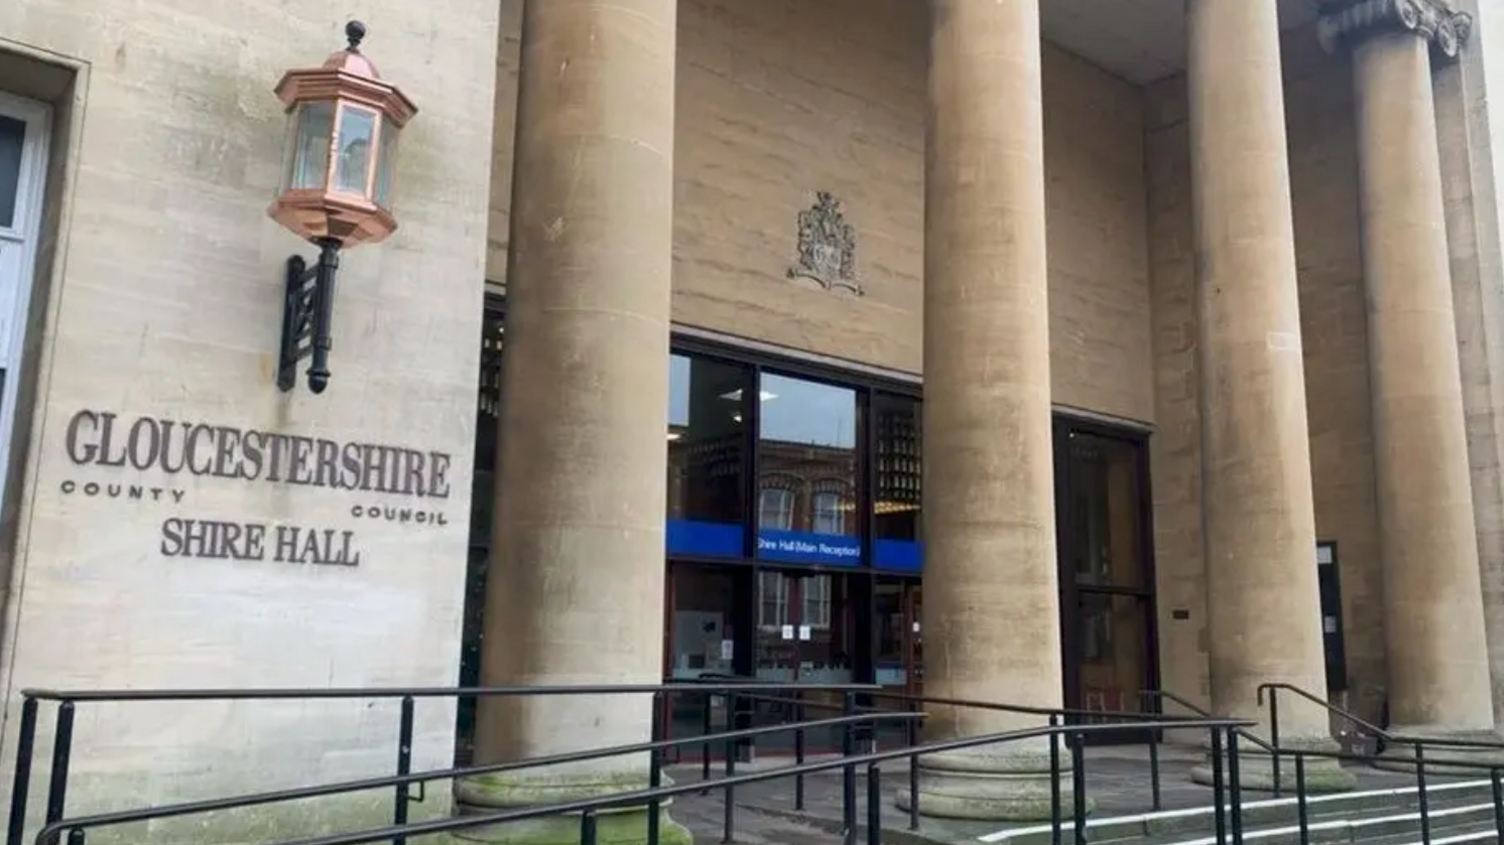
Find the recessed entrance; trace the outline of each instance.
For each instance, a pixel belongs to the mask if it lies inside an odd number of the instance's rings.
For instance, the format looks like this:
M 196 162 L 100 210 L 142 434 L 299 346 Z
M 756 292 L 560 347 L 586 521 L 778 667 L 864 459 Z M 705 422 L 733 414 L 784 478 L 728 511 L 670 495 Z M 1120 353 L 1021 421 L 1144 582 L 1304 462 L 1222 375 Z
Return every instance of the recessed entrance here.
M 1143 693 L 1156 687 L 1153 584 L 1146 441 L 1142 434 L 1092 423 L 1060 418 L 1055 428 L 1057 512 L 1066 706 L 1071 709 L 1108 712 L 1137 712 L 1155 709 Z
M 921 510 L 921 406 L 915 385 L 877 381 L 787 361 L 765 360 L 731 349 L 676 338 L 669 366 L 671 387 L 668 433 L 664 677 L 683 682 L 727 676 L 812 685 L 855 682 L 875 683 L 894 693 L 924 694 L 923 545 Z M 1138 711 L 1156 676 L 1146 439 L 1141 433 L 1060 417 L 1055 438 L 1066 707 L 1102 711 Z M 490 521 L 502 327 L 499 309 L 487 316 L 474 513 L 472 569 L 462 680 L 475 684 Z M 685 694 L 665 704 L 667 727 L 675 738 L 701 735 L 737 721 L 721 702 Z M 807 718 L 832 715 L 842 702 L 813 690 L 806 696 Z M 758 754 L 792 752 L 792 736 L 758 741 Z M 807 752 L 836 749 L 839 736 L 807 736 Z M 701 755 L 699 745 L 680 748 L 681 759 Z M 462 744 L 468 728 L 468 708 L 461 707 Z M 761 701 L 755 708 L 765 712 L 781 706 Z

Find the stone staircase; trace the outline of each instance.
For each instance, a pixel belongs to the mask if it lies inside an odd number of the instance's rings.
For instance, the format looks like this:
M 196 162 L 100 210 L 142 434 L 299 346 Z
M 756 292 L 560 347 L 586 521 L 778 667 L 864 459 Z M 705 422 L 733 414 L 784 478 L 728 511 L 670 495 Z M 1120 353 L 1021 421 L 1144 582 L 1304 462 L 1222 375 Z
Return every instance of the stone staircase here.
M 1417 787 L 1411 786 L 1312 797 L 1308 801 L 1309 837 L 1311 843 L 1372 843 L 1376 845 L 1420 845 L 1422 839 Z M 1430 845 L 1494 845 L 1497 841 L 1491 784 L 1485 779 L 1431 784 L 1427 791 L 1431 829 Z M 1085 838 L 1093 845 L 1109 843 L 1156 845 L 1216 845 L 1215 816 L 1211 806 L 1132 815 L 1089 818 Z M 1243 806 L 1243 842 L 1247 845 L 1299 845 L 1297 800 L 1246 797 Z M 974 838 L 979 845 L 1051 845 L 1050 825 L 1011 828 Z M 1062 845 L 1074 845 L 1074 836 L 1068 819 L 1061 838 Z

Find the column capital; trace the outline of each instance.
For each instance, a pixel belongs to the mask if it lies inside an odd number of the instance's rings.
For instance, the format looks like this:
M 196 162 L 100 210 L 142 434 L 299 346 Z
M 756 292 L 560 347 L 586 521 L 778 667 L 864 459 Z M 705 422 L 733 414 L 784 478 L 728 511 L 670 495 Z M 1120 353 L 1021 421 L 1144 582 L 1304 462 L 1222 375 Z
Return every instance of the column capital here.
M 1473 27 L 1473 16 L 1456 10 L 1448 0 L 1341 0 L 1336 3 L 1327 4 L 1318 23 L 1317 33 L 1323 47 L 1329 52 L 1351 47 L 1368 38 L 1381 33 L 1398 31 L 1414 33 L 1428 42 L 1434 57 L 1440 60 L 1455 59 L 1467 41 Z

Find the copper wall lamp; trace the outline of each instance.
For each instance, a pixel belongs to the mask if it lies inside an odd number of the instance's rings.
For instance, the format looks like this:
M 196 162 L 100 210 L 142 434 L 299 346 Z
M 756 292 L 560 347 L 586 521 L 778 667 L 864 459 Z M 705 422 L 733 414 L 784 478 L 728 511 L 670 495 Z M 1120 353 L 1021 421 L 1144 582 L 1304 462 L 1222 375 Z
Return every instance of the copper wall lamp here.
M 297 254 L 287 259 L 284 312 L 276 384 L 281 391 L 290 391 L 296 385 L 298 361 L 311 356 L 306 380 L 311 393 L 322 393 L 329 383 L 330 328 L 339 250 L 384 239 L 398 228 L 391 208 L 395 151 L 400 132 L 418 108 L 396 87 L 381 80 L 373 64 L 358 50 L 367 28 L 353 20 L 345 28 L 349 46 L 333 54 L 321 67 L 287 71 L 275 89 L 289 116 L 281 190 L 267 213 L 285 228 L 319 247 L 319 256 L 312 268 Z

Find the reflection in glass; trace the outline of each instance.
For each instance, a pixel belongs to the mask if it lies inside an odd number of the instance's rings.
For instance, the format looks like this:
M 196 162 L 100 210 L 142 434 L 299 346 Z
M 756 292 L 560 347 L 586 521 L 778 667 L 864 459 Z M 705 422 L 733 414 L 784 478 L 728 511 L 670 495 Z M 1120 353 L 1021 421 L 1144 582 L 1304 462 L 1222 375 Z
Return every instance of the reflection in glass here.
M 732 570 L 698 564 L 673 564 L 669 570 L 673 596 L 669 678 L 674 681 L 687 682 L 708 675 L 734 675 L 737 603 L 738 591 Z M 724 697 L 709 697 L 694 692 L 668 695 L 671 724 L 670 736 L 680 738 L 702 735 L 706 730 L 705 718 L 708 714 L 712 733 L 730 729 Z M 674 756 L 696 754 L 701 746 L 685 746 L 675 750 Z
M 1142 587 L 1144 577 L 1144 563 L 1142 559 L 1140 483 L 1137 446 L 1134 442 L 1073 432 L 1069 436 L 1069 455 L 1071 526 L 1075 534 L 1073 566 L 1077 583 L 1084 586 Z
M 764 373 L 760 385 L 759 487 L 764 506 L 777 502 L 781 508 L 759 507 L 758 555 L 766 560 L 839 565 L 860 565 L 861 555 L 856 509 L 858 408 L 855 390 L 778 375 Z
M 1079 599 L 1079 635 L 1081 643 L 1080 683 L 1083 709 L 1112 712 L 1138 712 L 1144 708 L 1143 691 L 1148 681 L 1148 629 L 1147 598 L 1135 595 L 1083 592 Z
M 669 361 L 670 389 L 668 444 L 668 549 L 669 553 L 741 557 L 744 553 L 744 485 L 746 456 L 743 410 L 745 392 L 751 388 L 751 373 L 748 368 L 711 359 L 674 354 Z M 759 504 L 768 507 L 766 498 Z
M 759 573 L 758 582 L 759 679 L 768 681 L 818 683 L 847 683 L 851 678 L 850 633 L 844 611 L 847 606 L 848 579 L 844 576 L 792 574 L 770 570 Z
M 852 579 L 844 575 L 807 575 L 795 570 L 783 571 L 769 570 L 758 573 L 758 613 L 755 643 L 755 675 L 761 681 L 821 685 L 853 682 L 854 621 L 851 616 Z M 842 693 L 812 689 L 801 697 L 811 708 L 805 718 L 819 718 L 811 713 L 831 713 L 840 710 Z M 814 753 L 839 747 L 840 733 L 830 729 L 812 729 L 806 733 L 807 748 Z M 794 714 L 784 713 L 785 720 Z
M 333 123 L 334 104 L 327 102 L 309 102 L 300 106 L 297 120 L 296 147 L 291 163 L 289 188 L 320 190 L 325 189 Z
M 0 228 L 9 228 L 15 225 L 15 212 L 17 205 L 22 154 L 24 145 L 26 124 L 21 121 L 0 115 Z
M 875 430 L 875 493 L 873 507 L 874 566 L 890 570 L 917 572 L 921 569 L 921 489 L 922 471 L 921 448 L 921 406 L 917 400 L 879 393 L 874 395 L 872 419 Z
M 338 165 L 335 182 L 335 191 L 365 195 L 367 191 L 375 130 L 376 112 L 346 104 L 341 111 L 337 156 Z
M 792 490 L 782 487 L 765 485 L 759 492 L 759 525 L 780 530 L 788 530 L 792 528 L 794 495 Z

